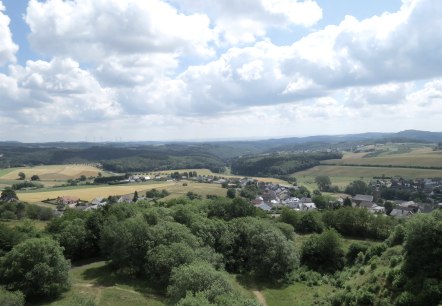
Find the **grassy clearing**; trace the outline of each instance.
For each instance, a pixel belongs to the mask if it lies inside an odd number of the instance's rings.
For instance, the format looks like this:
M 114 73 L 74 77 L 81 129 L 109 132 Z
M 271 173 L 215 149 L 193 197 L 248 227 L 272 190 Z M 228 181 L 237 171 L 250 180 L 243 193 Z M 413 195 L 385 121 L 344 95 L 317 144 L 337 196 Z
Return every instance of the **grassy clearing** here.
M 316 305 L 315 301 L 322 300 L 326 297 L 330 296 L 334 289 L 331 285 L 325 285 L 310 287 L 305 284 L 301 283 L 296 283 L 291 285 L 280 288 L 266 288 L 261 290 L 266 300 L 268 306 L 305 306 Z
M 18 192 L 17 194 L 20 200 L 32 203 L 38 203 L 44 200 L 56 198 L 59 196 L 66 196 L 77 197 L 88 202 L 97 197 L 107 197 L 110 195 L 122 195 L 133 194 L 136 190 L 141 197 L 145 192 L 154 188 L 161 190 L 161 189 L 165 189 L 171 193 L 166 199 L 166 200 L 186 195 L 189 190 L 203 196 L 209 195 L 226 196 L 226 189 L 224 189 L 218 184 L 208 184 L 185 181 L 175 182 L 162 182 L 153 182 L 132 184 L 116 185 L 87 185 L 63 188 L 47 189 L 43 191 L 39 190 L 22 192 Z M 187 184 L 187 186 L 183 186 L 183 184 Z
M 123 276 L 117 275 L 107 268 L 104 261 L 101 261 L 73 267 L 70 271 L 70 275 L 72 283 L 71 290 L 64 294 L 58 299 L 54 301 L 34 304 L 30 302 L 30 305 L 50 305 L 54 306 L 69 305 L 74 305 L 73 302 L 76 297 L 86 297 L 94 300 L 99 305 L 114 306 L 143 305 L 156 306 L 165 305 L 163 296 L 154 290 L 148 282 Z

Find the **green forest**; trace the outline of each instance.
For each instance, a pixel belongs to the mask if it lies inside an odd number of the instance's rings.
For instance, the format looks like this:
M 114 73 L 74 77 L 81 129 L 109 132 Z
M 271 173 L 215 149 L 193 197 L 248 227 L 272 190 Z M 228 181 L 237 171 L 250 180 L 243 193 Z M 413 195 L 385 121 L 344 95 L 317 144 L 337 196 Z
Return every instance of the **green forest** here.
M 311 212 L 300 212 L 284 209 L 278 219 L 270 217 L 241 198 L 227 198 L 197 199 L 180 198 L 158 203 L 140 201 L 135 204 L 114 204 L 92 211 L 67 210 L 62 217 L 52 218 L 44 229 L 38 229 L 26 222 L 13 228 L 0 222 L 0 305 L 23 305 L 26 301 L 43 305 L 61 298 L 71 285 L 68 273 L 71 265 L 86 260 L 106 260 L 106 267 L 115 275 L 132 279 L 144 280 L 163 303 L 169 305 L 260 305 L 257 301 L 243 294 L 231 280 L 234 275 L 244 284 L 251 283 L 274 290 L 282 290 L 293 284 L 303 284 L 316 291 L 325 286 L 333 289 L 330 295 L 315 297 L 315 305 L 438 305 L 442 299 L 442 211 L 438 210 L 429 215 L 418 215 L 406 221 L 372 215 L 368 211 L 351 207 Z M 67 300 L 63 298 L 58 305 L 95 305 L 95 299 L 87 296 L 74 296 Z M 30 206 L 24 205 L 17 207 L 2 203 L 3 211 L 12 211 L 17 219 L 25 218 Z M 354 240 L 350 245 L 344 245 L 348 237 Z
M 232 161 L 231 168 L 232 173 L 240 175 L 257 176 L 282 176 L 287 175 L 319 165 L 320 161 L 330 159 L 338 159 L 342 158 L 342 153 L 336 152 L 317 152 L 315 153 L 278 153 L 257 155 L 245 156 L 237 158 Z

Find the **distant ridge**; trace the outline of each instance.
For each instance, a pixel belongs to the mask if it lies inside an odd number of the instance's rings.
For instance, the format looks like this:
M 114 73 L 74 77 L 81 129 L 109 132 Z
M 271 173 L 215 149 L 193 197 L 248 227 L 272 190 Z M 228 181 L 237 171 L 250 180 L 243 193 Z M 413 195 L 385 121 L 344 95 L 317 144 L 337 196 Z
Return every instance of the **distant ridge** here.
M 435 132 L 415 130 L 405 130 L 394 133 L 370 132 L 355 134 L 329 135 L 320 135 L 301 137 L 272 138 L 260 140 L 218 140 L 196 141 L 136 141 L 114 142 L 86 142 L 82 141 L 74 142 L 56 141 L 52 142 L 32 143 L 25 143 L 11 140 L 5 141 L 0 141 L 0 146 L 17 146 L 60 147 L 73 147 L 112 146 L 120 147 L 133 146 L 179 144 L 235 144 L 244 143 L 256 145 L 265 145 L 267 147 L 275 147 L 287 145 L 314 143 L 336 143 L 347 142 L 370 141 L 387 141 L 398 142 L 403 141 L 426 142 L 442 142 L 442 132 Z

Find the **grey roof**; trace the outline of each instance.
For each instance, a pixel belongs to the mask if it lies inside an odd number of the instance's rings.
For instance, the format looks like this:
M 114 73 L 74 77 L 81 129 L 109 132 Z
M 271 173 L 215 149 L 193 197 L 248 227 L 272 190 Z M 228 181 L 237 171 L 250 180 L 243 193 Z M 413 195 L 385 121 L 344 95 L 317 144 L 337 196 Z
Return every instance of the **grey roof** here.
M 270 211 L 271 209 L 272 208 L 268 205 L 264 203 L 261 204 L 256 206 L 259 208 L 266 211 Z
M 365 208 L 369 208 L 367 209 L 374 207 L 372 206 L 376 204 L 375 203 L 366 201 L 362 201 L 359 205 L 359 206 Z
M 413 214 L 412 210 L 405 208 L 396 208 L 391 211 L 390 216 L 396 217 L 399 218 L 405 218 L 412 215 Z
M 371 195 L 363 195 L 357 194 L 357 195 L 353 197 L 353 201 L 357 201 L 372 202 L 373 200 L 373 196 Z

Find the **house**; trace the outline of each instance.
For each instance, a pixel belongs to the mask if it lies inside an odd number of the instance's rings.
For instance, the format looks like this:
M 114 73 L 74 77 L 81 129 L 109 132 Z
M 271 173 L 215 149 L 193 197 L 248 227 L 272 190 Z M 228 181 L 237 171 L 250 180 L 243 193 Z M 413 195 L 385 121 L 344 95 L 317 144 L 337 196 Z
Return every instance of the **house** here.
M 67 196 L 59 196 L 58 198 L 57 196 L 56 202 L 59 204 L 67 205 L 72 206 L 72 205 L 75 206 L 80 200 L 79 198 Z
M 312 203 L 312 199 L 310 198 L 304 197 L 300 199 L 300 202 L 303 203 Z
M 91 202 L 92 205 L 106 204 L 106 199 L 103 197 L 96 197 L 98 198 L 94 198 Z
M 375 204 L 368 210 L 372 213 L 377 214 L 385 214 L 385 208 L 381 206 Z
M 277 200 L 277 196 L 275 192 L 270 190 L 271 191 L 267 191 L 264 193 L 262 195 L 263 200 L 267 203 L 269 203 L 273 200 Z
M 117 199 L 117 203 L 131 203 L 133 198 L 133 196 L 131 195 L 123 195 L 125 196 L 120 196 L 118 200 Z
M 361 208 L 365 208 L 370 210 L 372 207 L 376 205 L 375 203 L 366 201 L 362 201 L 358 206 Z
M 363 195 L 357 194 L 352 198 L 352 202 L 356 203 L 358 205 L 362 203 L 360 202 L 373 202 L 374 197 L 371 195 Z
M 317 209 L 315 203 L 311 202 L 312 203 L 303 203 L 300 205 L 300 209 L 304 211 L 314 210 Z
M 265 211 L 271 211 L 271 207 L 268 205 L 264 203 L 262 203 L 256 206 L 256 207 Z
M 414 213 L 412 208 L 400 207 L 399 208 L 395 208 L 391 211 L 390 216 L 392 216 L 398 218 L 407 218 L 413 215 Z

